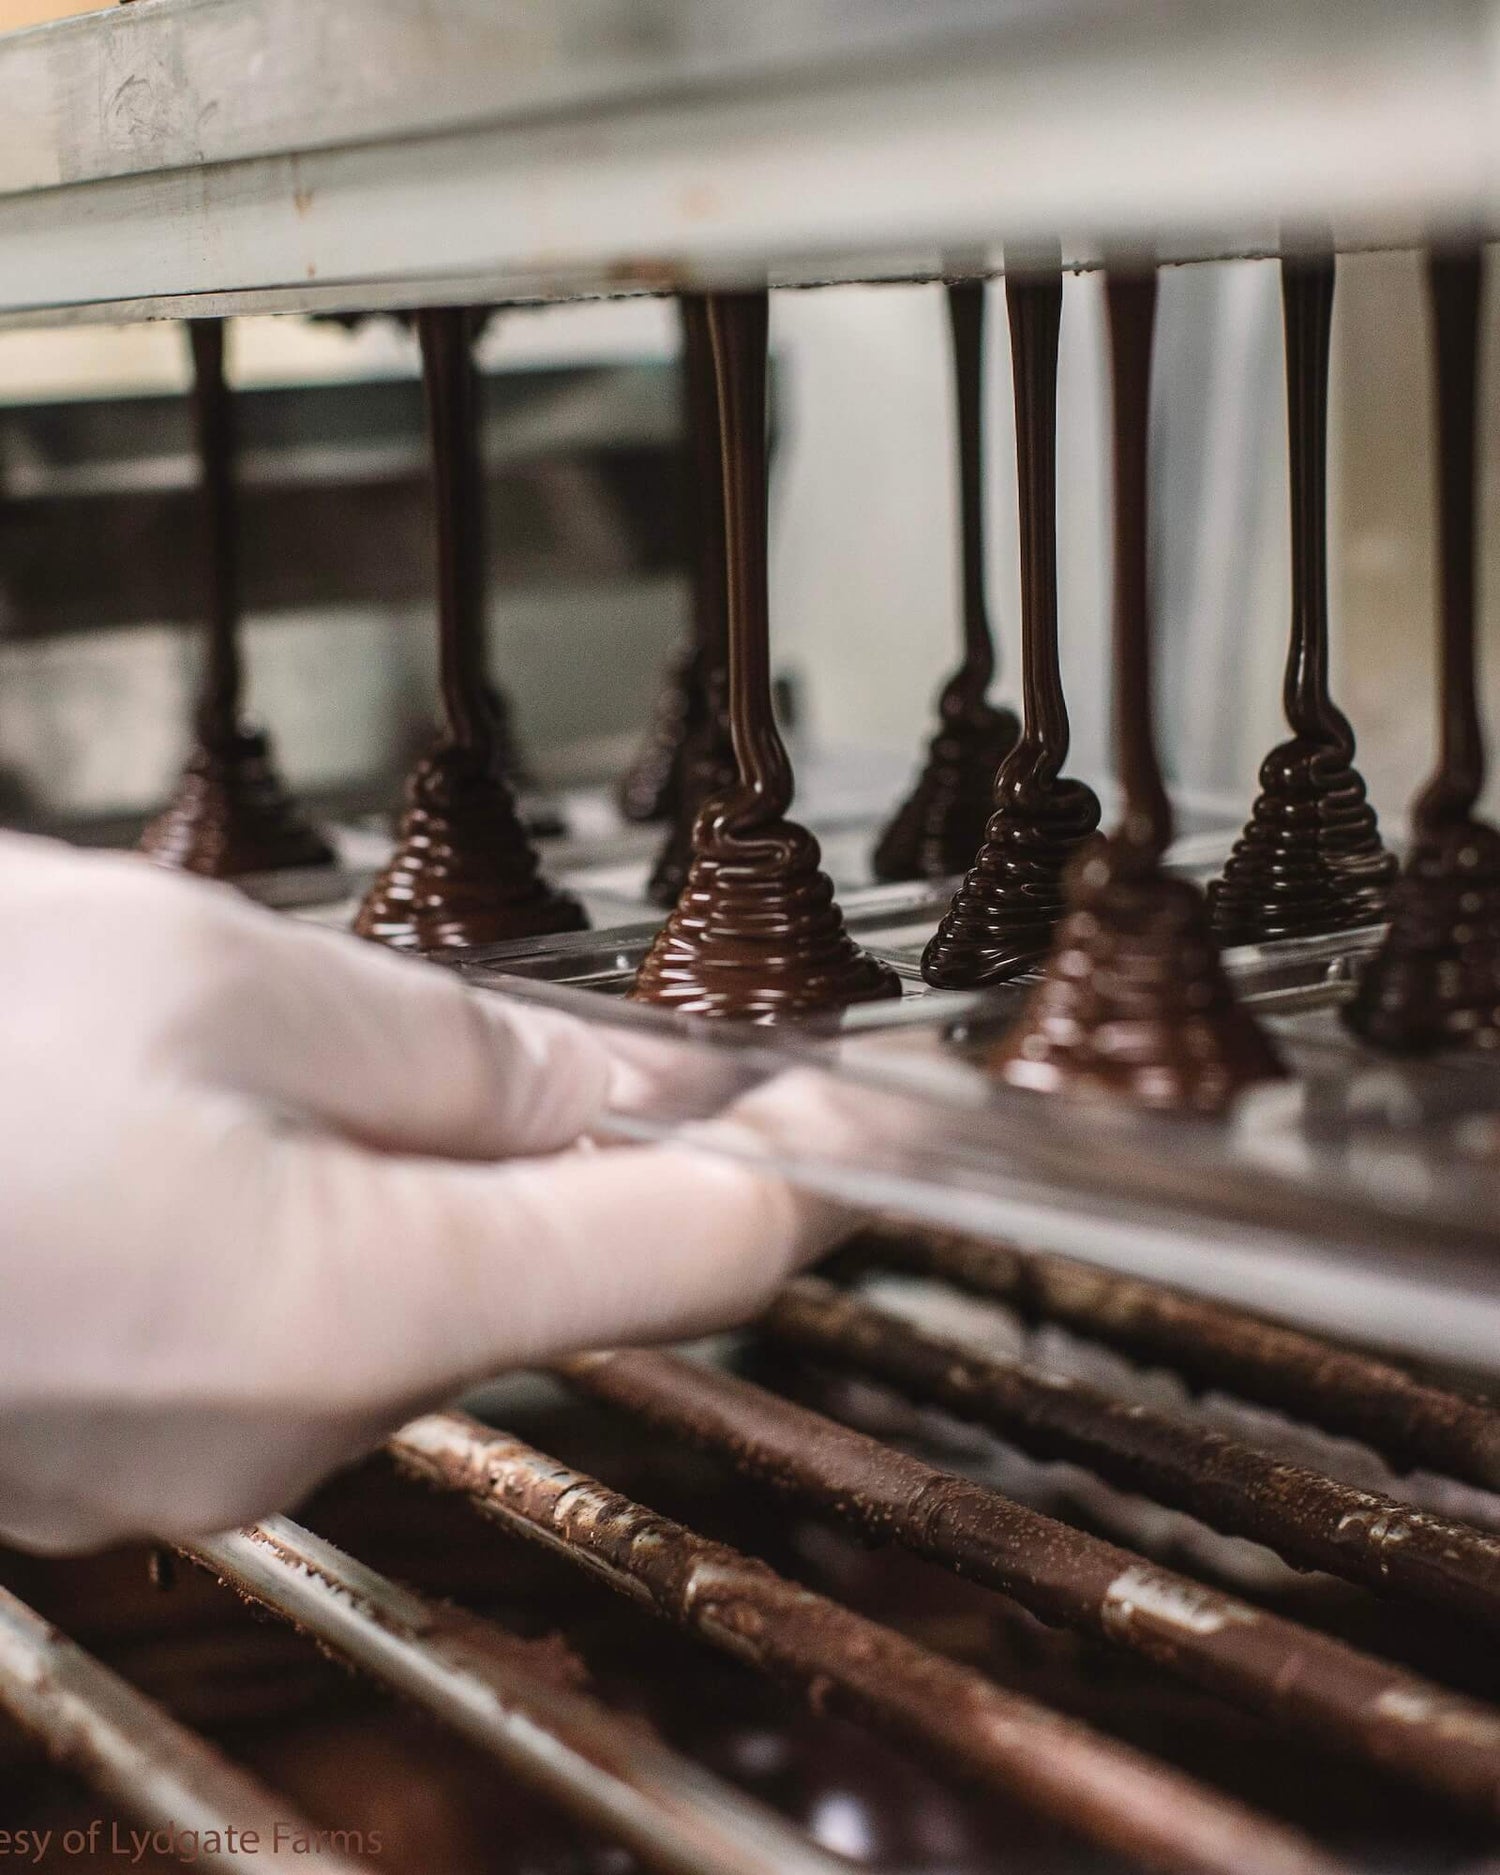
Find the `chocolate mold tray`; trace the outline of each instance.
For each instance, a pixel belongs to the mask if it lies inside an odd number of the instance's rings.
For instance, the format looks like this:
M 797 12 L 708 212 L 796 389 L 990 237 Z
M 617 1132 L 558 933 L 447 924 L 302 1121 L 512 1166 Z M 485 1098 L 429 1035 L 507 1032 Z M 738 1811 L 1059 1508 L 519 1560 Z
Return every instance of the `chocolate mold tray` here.
M 571 1010 L 606 1035 L 626 1068 L 606 1132 L 622 1139 L 688 1138 L 703 1149 L 762 1161 L 803 1186 L 860 1206 L 1072 1256 L 1422 1358 L 1500 1376 L 1500 1065 L 1456 1054 L 1413 1064 L 1378 1056 L 1348 1036 L 1336 1018 L 1359 958 L 1378 940 L 1378 928 L 1231 951 L 1226 958 L 1241 994 L 1268 1025 L 1292 1072 L 1287 1080 L 1250 1090 L 1222 1120 L 1183 1119 L 1042 1097 L 995 1083 L 980 1064 L 983 1047 L 1013 1015 L 1026 983 L 973 995 L 930 991 L 912 976 L 907 932 L 933 908 L 887 887 L 846 905 L 854 935 L 904 972 L 900 1003 L 859 1007 L 826 1027 L 771 1030 L 708 1022 L 627 1002 L 623 994 L 653 927 L 456 955 L 447 961 L 474 983 L 520 999 Z M 752 1129 L 714 1126 L 752 1093 L 765 1099 L 772 1123 Z

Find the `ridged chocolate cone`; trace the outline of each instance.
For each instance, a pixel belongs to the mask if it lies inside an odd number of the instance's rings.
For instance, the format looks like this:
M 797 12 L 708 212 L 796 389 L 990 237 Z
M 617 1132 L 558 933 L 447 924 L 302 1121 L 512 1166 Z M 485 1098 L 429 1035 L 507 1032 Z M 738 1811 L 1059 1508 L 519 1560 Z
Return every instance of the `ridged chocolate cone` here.
M 1090 843 L 1069 870 L 1069 911 L 1058 927 L 1043 980 L 1032 992 L 1017 1024 L 991 1052 L 987 1063 L 1003 1080 L 1032 1090 L 1112 1097 L 1153 1109 L 1218 1114 L 1248 1085 L 1284 1072 L 1269 1042 L 1237 1001 L 1221 966 L 1203 895 L 1195 885 L 1152 868 L 1141 871 L 1120 860 L 1113 840 Z
M 970 988 L 1003 982 L 1045 956 L 1065 907 L 1064 872 L 1080 845 L 1098 829 L 1101 805 L 1091 789 L 1081 782 L 1040 772 L 1031 749 L 1016 750 L 1002 769 L 995 791 L 999 804 L 989 819 L 978 855 L 923 954 L 922 974 L 936 988 Z
M 1356 994 L 1343 1011 L 1346 1026 L 1374 1045 L 1398 1053 L 1424 1053 L 1451 1046 L 1500 1050 L 1500 831 L 1485 823 L 1467 819 L 1419 836 L 1391 896 L 1389 932 L 1363 972 Z
M 227 738 L 196 746 L 186 763 L 171 802 L 144 830 L 139 849 L 162 866 L 217 878 L 232 878 L 274 870 L 332 864 L 335 856 L 332 847 L 306 819 L 282 783 L 271 760 L 267 735 L 260 731 L 242 730 Z
M 1384 917 L 1398 863 L 1382 844 L 1376 816 L 1367 799 L 1365 785 L 1343 748 L 1296 736 L 1273 749 L 1260 768 L 1261 793 L 1221 875 L 1207 888 L 1212 922 L 1223 943 L 1243 944 L 1326 933 L 1377 922 Z
M 984 836 L 994 805 L 996 774 L 1019 736 L 1019 724 L 1014 712 L 982 703 L 942 723 L 930 744 L 924 768 L 915 786 L 880 837 L 871 861 L 876 878 L 884 881 L 951 877 L 969 865 Z
M 492 752 L 470 751 L 444 740 L 416 767 L 408 783 L 408 801 L 393 856 L 370 889 L 355 918 L 355 932 L 399 949 L 422 951 L 486 944 L 587 928 L 587 918 L 579 901 L 545 881 L 517 814 L 515 800 Z
M 639 970 L 631 997 L 688 1013 L 766 1024 L 834 1012 L 854 1002 L 900 995 L 896 973 L 858 949 L 847 933 L 814 837 L 798 824 L 780 818 L 744 834 L 730 828 L 724 808 L 714 804 L 700 818 L 695 855 L 683 893 Z

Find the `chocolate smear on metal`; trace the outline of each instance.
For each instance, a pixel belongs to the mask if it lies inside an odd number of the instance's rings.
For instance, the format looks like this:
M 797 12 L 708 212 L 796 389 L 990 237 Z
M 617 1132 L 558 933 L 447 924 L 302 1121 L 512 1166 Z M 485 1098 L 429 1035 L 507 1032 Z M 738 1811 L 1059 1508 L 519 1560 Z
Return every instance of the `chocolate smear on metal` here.
M 963 661 L 942 691 L 939 704 L 940 722 L 917 783 L 878 840 L 871 862 L 876 878 L 888 881 L 954 875 L 972 862 L 994 805 L 995 779 L 1000 763 L 1016 742 L 1019 726 L 1012 710 L 991 706 L 986 697 L 996 669 L 996 654 L 985 601 L 983 501 L 983 338 L 985 283 L 977 280 L 950 283 L 946 290 L 952 338 L 958 443 L 963 601 Z
M 1362 778 L 1353 764 L 1355 735 L 1329 692 L 1326 511 L 1326 444 L 1329 360 L 1335 264 L 1331 252 L 1312 256 L 1285 256 L 1281 262 L 1288 409 L 1293 589 L 1292 623 L 1284 686 L 1284 710 L 1293 735 L 1269 752 L 1260 769 L 1260 788 L 1249 819 L 1219 878 L 1207 888 L 1212 919 L 1222 943 L 1241 944 L 1319 934 L 1377 922 L 1383 916 L 1398 863 L 1384 847 Z
M 1500 1489 L 1500 1411 L 1486 1401 L 1423 1380 L 1385 1360 L 1202 1297 L 1051 1254 L 1025 1252 L 959 1233 L 892 1225 L 860 1233 L 841 1254 L 943 1280 L 980 1296 L 1002 1300 L 1029 1322 L 1054 1321 L 1149 1365 L 1168 1367 L 1194 1388 L 1224 1390 L 1369 1444 L 1395 1469 L 1423 1468 L 1448 1474 L 1492 1491 Z
M 485 594 L 478 388 L 471 347 L 476 315 L 466 308 L 432 308 L 415 315 L 423 357 L 436 496 L 441 694 L 445 724 L 433 747 L 408 780 L 408 801 L 393 854 L 356 913 L 355 932 L 398 948 L 422 951 L 497 942 L 583 928 L 587 921 L 580 903 L 543 879 L 504 773 L 504 729 L 485 672 Z
M 1060 672 L 1057 635 L 1056 452 L 1057 363 L 1063 287 L 1059 260 L 1054 254 L 1050 267 L 1006 272 L 1015 395 L 1022 607 L 1024 733 L 1001 765 L 993 790 L 992 810 L 975 860 L 923 955 L 923 976 L 937 987 L 967 988 L 1005 981 L 1045 954 L 1064 907 L 1062 872 L 1081 842 L 1097 830 L 1100 811 L 1095 793 L 1080 781 L 1060 777 L 1069 746 L 1069 725 Z
M 1475 656 L 1476 413 L 1483 256 L 1473 251 L 1432 254 L 1428 266 L 1438 410 L 1440 569 L 1440 747 L 1437 768 L 1412 808 L 1412 847 L 1392 897 L 1388 932 L 1343 1013 L 1349 1027 L 1378 1048 L 1413 1054 L 1457 1045 L 1500 1050 L 1500 832 L 1472 812 L 1485 782 L 1486 760 L 1477 699 Z
M 332 848 L 305 818 L 277 774 L 266 733 L 241 722 L 243 676 L 239 642 L 240 611 L 239 550 L 234 474 L 235 444 L 232 397 L 224 374 L 224 328 L 221 320 L 188 321 L 194 375 L 192 399 L 209 553 L 210 585 L 205 668 L 195 709 L 195 741 L 169 805 L 145 828 L 139 847 L 159 865 L 225 879 L 282 868 L 327 865 L 335 859 Z
M 694 640 L 689 654 L 693 667 L 693 704 L 680 750 L 670 827 L 648 878 L 647 898 L 669 910 L 678 901 L 692 863 L 694 827 L 704 804 L 734 786 L 738 775 L 729 716 L 728 691 L 728 588 L 721 436 L 716 379 L 706 297 L 693 294 L 680 299 L 693 498 L 691 503 Z
M 631 996 L 691 1013 L 764 1023 L 828 1012 L 857 1001 L 900 994 L 896 974 L 858 949 L 847 934 L 813 835 L 786 816 L 794 790 L 790 762 L 775 723 L 769 675 L 765 391 L 768 295 L 761 291 L 709 296 L 707 304 L 721 420 L 729 612 L 729 708 L 737 772 L 733 785 L 704 805 L 695 824 L 692 863 L 678 902 L 640 967 Z
M 1283 1072 L 1271 1046 L 1238 1003 L 1222 968 L 1203 895 L 1193 883 L 1166 874 L 1161 861 L 1173 835 L 1173 817 L 1156 754 L 1153 725 L 1147 574 L 1147 446 L 1149 387 L 1156 290 L 1155 270 L 1110 271 L 1107 282 L 1114 411 L 1114 708 L 1116 753 L 1124 804 L 1122 822 L 1107 839 L 1088 842 L 1067 872 L 1068 911 L 1057 929 L 1045 972 L 1017 1022 L 991 1053 L 990 1066 L 1004 1081 L 1040 1091 L 1107 1096 L 1162 1110 L 1219 1113 L 1247 1085 Z
M 1500 1711 L 1146 1559 L 729 1374 L 664 1353 L 624 1351 L 575 1357 L 557 1370 L 570 1385 L 727 1462 L 737 1471 L 880 1542 L 893 1541 L 917 1555 L 1010 1596 L 1045 1622 L 1089 1634 L 1297 1734 L 1318 1749 L 1345 1753 L 1491 1822 L 1500 1816 Z
M 509 1436 L 453 1412 L 416 1420 L 395 1436 L 389 1448 L 402 1469 L 442 1489 L 463 1491 L 482 1514 L 602 1580 L 649 1611 L 804 1695 L 815 1710 L 847 1717 L 938 1766 L 1014 1795 L 1081 1834 L 1156 1868 L 1230 1875 L 1333 1875 L 1336 1865 L 1302 1836 L 989 1679 L 774 1572 L 763 1562 L 675 1522 Z M 589 1389 L 589 1356 L 575 1364 Z
M 1376 1591 L 1446 1610 L 1491 1633 L 1500 1630 L 1500 1535 L 1344 1483 L 1260 1449 L 1185 1415 L 1164 1411 L 1020 1361 L 992 1359 L 954 1340 L 924 1331 L 890 1311 L 810 1277 L 785 1287 L 765 1319 L 769 1332 L 816 1359 L 848 1367 L 893 1387 L 910 1399 L 986 1427 L 1037 1460 L 1078 1463 L 1116 1487 L 1188 1512 L 1214 1529 L 1265 1544 L 1296 1567 L 1323 1570 Z

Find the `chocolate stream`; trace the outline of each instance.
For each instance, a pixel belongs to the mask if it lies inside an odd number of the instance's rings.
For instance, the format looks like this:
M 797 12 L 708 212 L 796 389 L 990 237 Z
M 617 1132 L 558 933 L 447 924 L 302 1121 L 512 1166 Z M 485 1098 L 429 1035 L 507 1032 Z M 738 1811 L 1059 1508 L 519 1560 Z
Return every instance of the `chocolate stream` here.
M 1044 270 L 1039 257 L 1007 269 L 1006 286 L 1015 400 L 1021 587 L 1023 733 L 998 770 L 982 846 L 922 958 L 923 977 L 938 987 L 963 988 L 1002 981 L 1044 954 L 1064 905 L 1062 874 L 1069 857 L 1098 826 L 1100 804 L 1084 783 L 1059 780 L 1071 739 L 1059 661 L 1057 621 L 1056 474 L 1057 369 L 1063 288 L 1059 254 L 1054 248 Z

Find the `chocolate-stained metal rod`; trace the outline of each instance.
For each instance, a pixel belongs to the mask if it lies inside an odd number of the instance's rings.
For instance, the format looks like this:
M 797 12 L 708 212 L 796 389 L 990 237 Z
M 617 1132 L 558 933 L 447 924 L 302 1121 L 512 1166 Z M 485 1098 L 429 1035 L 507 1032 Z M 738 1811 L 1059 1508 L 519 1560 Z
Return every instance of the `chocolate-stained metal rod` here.
M 1212 1388 L 1301 1417 L 1327 1431 L 1364 1441 L 1396 1468 L 1429 1468 L 1490 1490 L 1500 1490 L 1500 1411 L 1482 1401 L 1422 1381 L 1389 1362 L 1192 1295 L 1057 1256 L 1025 1252 L 958 1235 L 881 1229 L 862 1234 L 852 1248 L 876 1263 L 946 1280 L 974 1294 L 999 1300 L 1031 1320 L 1052 1320 L 1142 1362 L 1167 1366 L 1196 1388 Z
M 394 1437 L 389 1448 L 402 1469 L 442 1488 L 464 1492 L 484 1515 L 601 1579 L 646 1608 L 806 1695 L 818 1709 L 836 1711 L 872 1728 L 950 1772 L 963 1772 L 1019 1797 L 1047 1816 L 1150 1867 L 1227 1875 L 1325 1875 L 1336 1865 L 1299 1835 L 1118 1744 L 776 1574 L 763 1563 L 678 1525 L 508 1436 L 447 1412 L 415 1421 Z
M 207 1832 L 217 1832 L 222 1848 L 216 1855 L 200 1854 L 201 1866 L 243 1875 L 306 1875 L 311 1857 L 292 1845 L 317 1839 L 318 1829 L 291 1804 L 224 1759 L 207 1743 L 54 1628 L 45 1619 L 4 1589 L 0 1589 L 0 1707 L 58 1763 L 150 1830 L 196 1831 L 200 1846 Z M 316 1856 L 316 1868 L 332 1875 L 369 1875 L 370 1864 L 354 1862 L 330 1845 Z
M 822 1361 L 851 1367 L 898 1389 L 904 1396 L 983 1425 L 1037 1459 L 1076 1462 L 1116 1486 L 1190 1513 L 1217 1530 L 1261 1542 L 1300 1568 L 1322 1569 L 1382 1593 L 1396 1594 L 1500 1632 L 1500 1537 L 1286 1462 L 1211 1427 L 1111 1395 L 1079 1381 L 984 1356 L 957 1342 L 924 1332 L 893 1313 L 811 1278 L 789 1283 L 767 1314 L 764 1325 L 773 1336 Z
M 1008 1595 L 1045 1621 L 1097 1636 L 1306 1738 L 1313 1746 L 1358 1758 L 1491 1822 L 1500 1817 L 1500 1712 L 1069 1526 L 744 1381 L 666 1354 L 622 1352 L 580 1357 L 557 1370 L 570 1385 L 733 1464 L 736 1469 L 877 1540 L 887 1540 Z
M 286 1518 L 274 1517 L 245 1529 L 180 1545 L 181 1551 L 261 1607 L 268 1609 L 452 1728 L 573 1817 L 631 1849 L 648 1867 L 678 1875 L 833 1875 L 845 1866 L 787 1824 L 587 1696 L 538 1673 L 527 1659 L 527 1645 L 473 1615 L 423 1598 L 395 1584 Z

